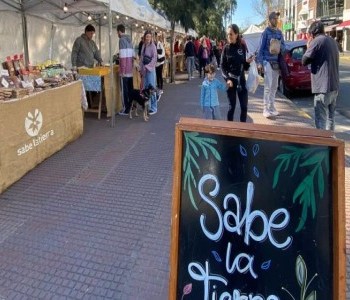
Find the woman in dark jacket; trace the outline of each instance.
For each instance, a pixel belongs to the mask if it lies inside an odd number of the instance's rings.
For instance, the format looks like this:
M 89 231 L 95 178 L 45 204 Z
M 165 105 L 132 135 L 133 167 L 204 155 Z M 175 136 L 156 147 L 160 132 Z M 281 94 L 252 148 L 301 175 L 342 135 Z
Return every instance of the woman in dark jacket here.
M 228 101 L 229 99 L 230 108 L 227 114 L 227 121 L 233 121 L 236 102 L 236 94 L 238 94 L 241 109 L 240 122 L 246 122 L 248 105 L 248 92 L 246 86 L 244 71 L 249 69 L 250 63 L 255 57 L 246 58 L 246 48 L 241 39 L 239 32 L 239 28 L 236 24 L 232 24 L 227 29 L 227 40 L 228 42 L 223 49 L 221 59 L 221 65 L 222 75 L 229 87 L 227 91 Z

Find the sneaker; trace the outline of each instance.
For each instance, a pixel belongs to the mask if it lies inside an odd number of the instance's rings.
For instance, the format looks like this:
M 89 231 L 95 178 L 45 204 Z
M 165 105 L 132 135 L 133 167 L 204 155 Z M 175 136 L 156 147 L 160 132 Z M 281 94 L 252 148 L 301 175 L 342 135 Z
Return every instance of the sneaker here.
M 150 110 L 149 113 L 149 115 L 153 115 L 157 113 L 157 111 Z
M 126 111 L 122 111 L 117 114 L 120 115 L 125 116 L 130 114 L 125 112 Z
M 274 110 L 270 110 L 270 114 L 273 116 L 278 116 L 279 114 L 279 113 L 275 108 Z
M 279 114 L 279 112 L 275 109 L 277 108 L 273 107 L 269 110 L 271 115 L 274 116 L 278 116 Z
M 269 110 L 265 109 L 264 108 L 263 115 L 265 118 L 269 118 L 273 116 Z

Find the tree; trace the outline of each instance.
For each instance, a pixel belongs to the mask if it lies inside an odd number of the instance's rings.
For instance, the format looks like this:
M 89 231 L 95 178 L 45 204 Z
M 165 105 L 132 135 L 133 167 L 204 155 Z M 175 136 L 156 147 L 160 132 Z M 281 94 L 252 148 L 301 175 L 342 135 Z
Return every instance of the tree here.
M 149 2 L 154 8 L 164 12 L 170 22 L 171 26 L 170 43 L 170 66 L 171 82 L 174 82 L 175 73 L 173 61 L 173 48 L 175 31 L 175 27 L 176 23 L 178 23 L 185 28 L 186 31 L 191 28 L 195 29 L 196 25 L 194 21 L 196 14 L 201 10 L 206 10 L 212 7 L 215 7 L 217 0 L 150 0 Z
M 196 29 L 199 35 L 207 35 L 211 37 L 215 37 L 221 39 L 225 38 L 225 27 L 227 27 L 227 20 L 230 19 L 237 6 L 236 0 L 215 0 L 215 6 L 204 10 L 199 10 L 195 15 L 195 19 Z
M 252 9 L 260 16 L 265 20 L 268 20 L 268 16 L 270 12 L 275 11 L 279 11 L 281 12 L 283 8 L 283 4 L 281 0 L 252 0 Z

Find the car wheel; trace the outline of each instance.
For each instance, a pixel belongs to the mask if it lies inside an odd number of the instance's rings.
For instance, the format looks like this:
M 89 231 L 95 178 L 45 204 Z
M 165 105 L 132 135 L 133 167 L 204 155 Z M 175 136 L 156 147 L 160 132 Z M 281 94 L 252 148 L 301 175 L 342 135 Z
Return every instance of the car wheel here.
M 282 78 L 280 77 L 279 76 L 278 83 L 278 89 L 282 94 L 288 98 L 291 96 L 291 92 L 288 90 L 283 82 Z

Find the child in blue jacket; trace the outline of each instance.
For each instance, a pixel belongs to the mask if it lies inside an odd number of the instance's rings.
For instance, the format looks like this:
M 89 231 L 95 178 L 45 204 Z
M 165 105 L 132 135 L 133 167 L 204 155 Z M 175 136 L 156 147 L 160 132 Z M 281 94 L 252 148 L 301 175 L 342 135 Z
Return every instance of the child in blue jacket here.
M 215 73 L 216 69 L 213 64 L 210 64 L 205 67 L 205 72 L 207 73 L 207 77 L 204 80 L 201 86 L 201 90 L 200 103 L 205 119 L 209 119 L 220 120 L 221 116 L 219 105 L 218 95 L 217 91 L 220 90 L 226 91 L 226 85 L 215 78 Z

